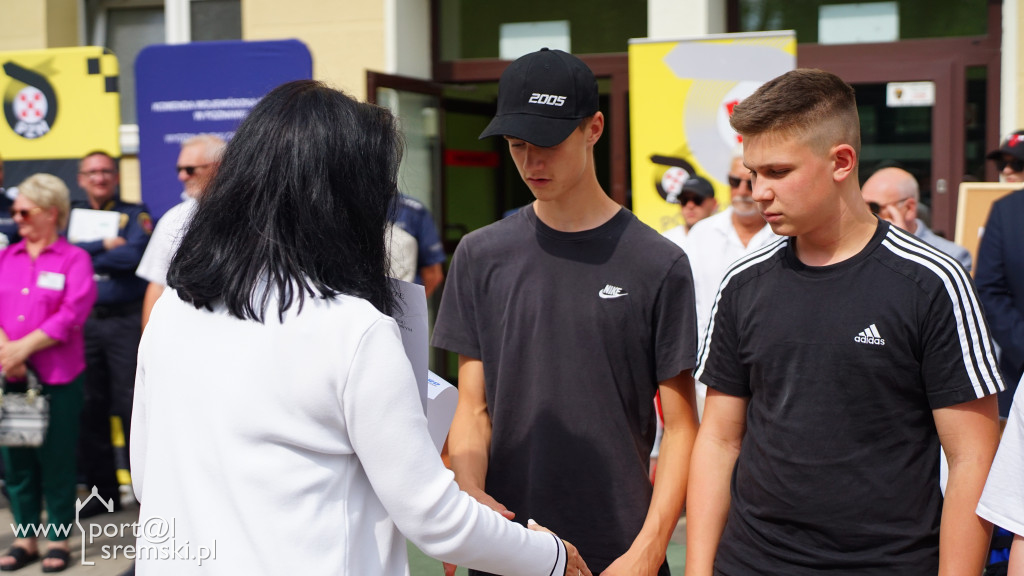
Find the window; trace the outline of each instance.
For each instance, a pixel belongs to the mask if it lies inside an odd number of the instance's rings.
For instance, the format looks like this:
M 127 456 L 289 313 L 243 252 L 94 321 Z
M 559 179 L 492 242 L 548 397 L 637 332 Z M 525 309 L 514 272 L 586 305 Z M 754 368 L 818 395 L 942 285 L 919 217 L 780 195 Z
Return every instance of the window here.
M 165 2 L 161 0 L 86 0 L 85 5 L 87 28 L 86 44 L 103 46 L 111 50 L 118 58 L 120 71 L 119 86 L 121 98 L 121 121 L 123 125 L 136 124 L 134 63 L 139 52 L 148 45 L 166 43 L 166 21 Z M 241 0 L 186 0 L 190 13 L 190 40 L 228 40 L 241 38 Z

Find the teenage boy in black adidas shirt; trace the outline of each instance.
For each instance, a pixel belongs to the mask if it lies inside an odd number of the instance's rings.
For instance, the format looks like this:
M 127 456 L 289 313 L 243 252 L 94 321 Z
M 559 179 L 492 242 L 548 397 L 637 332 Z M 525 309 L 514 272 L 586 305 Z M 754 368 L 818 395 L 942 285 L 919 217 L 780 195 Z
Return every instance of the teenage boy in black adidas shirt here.
M 593 150 L 605 127 L 593 73 L 577 58 L 557 50 L 541 50 L 518 59 L 501 75 L 497 115 L 481 136 L 504 136 L 512 158 L 537 201 L 510 217 L 469 234 L 460 242 L 452 261 L 433 336 L 433 345 L 459 353 L 459 402 L 449 436 L 451 463 L 461 489 L 523 523 L 530 517 L 573 543 L 594 574 L 669 574 L 664 554 L 684 501 L 689 456 L 697 429 L 692 370 L 696 354 L 696 325 L 690 264 L 681 250 L 608 197 L 595 177 Z M 647 470 L 655 431 L 654 393 L 660 391 L 665 424 L 656 482 L 652 489 Z
M 857 180 L 859 124 L 853 90 L 840 79 L 822 71 L 800 69 L 771 80 L 734 109 L 731 123 L 744 139 L 744 163 L 753 177 L 753 197 L 773 231 L 787 237 L 737 262 L 723 280 L 694 375 L 709 386 L 704 416 L 694 449 L 687 505 L 688 528 L 687 575 L 806 574 L 981 574 L 991 528 L 974 513 L 997 443 L 999 428 L 994 394 L 1003 387 L 971 280 L 957 262 L 911 235 L 874 218 L 861 198 Z M 938 487 L 940 441 L 951 462 L 945 501 Z

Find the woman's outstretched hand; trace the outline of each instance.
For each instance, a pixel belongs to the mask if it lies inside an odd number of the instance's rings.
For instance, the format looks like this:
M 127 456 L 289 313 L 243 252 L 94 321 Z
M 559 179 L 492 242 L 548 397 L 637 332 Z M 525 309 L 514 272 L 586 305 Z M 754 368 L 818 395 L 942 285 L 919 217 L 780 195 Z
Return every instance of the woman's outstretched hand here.
M 563 540 L 567 554 L 567 558 L 565 576 L 592 576 L 591 572 L 575 547 L 567 541 Z M 527 527 L 532 530 L 553 533 L 531 519 L 527 523 Z

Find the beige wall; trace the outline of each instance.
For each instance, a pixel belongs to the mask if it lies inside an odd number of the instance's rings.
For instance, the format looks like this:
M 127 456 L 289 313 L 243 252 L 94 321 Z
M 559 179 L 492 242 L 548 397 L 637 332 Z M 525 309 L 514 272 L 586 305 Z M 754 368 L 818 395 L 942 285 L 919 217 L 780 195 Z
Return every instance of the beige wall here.
M 0 50 L 7 51 L 41 49 L 46 48 L 46 6 L 44 2 L 36 1 L 27 2 L 23 0 L 0 0 Z
M 77 0 L 0 0 L 0 51 L 18 51 L 73 46 L 78 46 L 78 9 Z
M 263 40 L 296 38 L 305 43 L 312 54 L 314 79 L 325 81 L 359 99 L 366 98 L 366 69 L 382 71 L 386 68 L 384 0 L 242 0 L 242 35 L 245 40 Z
M 79 46 L 78 29 L 78 0 L 46 0 L 46 32 L 47 36 L 46 48 L 70 47 Z

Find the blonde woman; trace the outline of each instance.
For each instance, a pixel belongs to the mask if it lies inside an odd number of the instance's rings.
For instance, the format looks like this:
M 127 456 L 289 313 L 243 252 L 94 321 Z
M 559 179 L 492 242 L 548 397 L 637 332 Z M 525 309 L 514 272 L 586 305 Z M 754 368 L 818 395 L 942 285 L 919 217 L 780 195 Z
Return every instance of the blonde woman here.
M 90 257 L 85 251 L 68 243 L 58 232 L 66 226 L 69 214 L 69 197 L 67 187 L 59 178 L 48 174 L 35 174 L 22 183 L 11 210 L 21 241 L 0 252 L 0 365 L 11 389 L 25 386 L 24 379 L 29 367 L 37 373 L 50 404 L 50 422 L 44 443 L 38 448 L 6 447 L 1 450 L 6 471 L 6 479 L 15 525 L 25 527 L 40 523 L 41 501 L 45 499 L 48 519 L 46 536 L 50 543 L 42 565 L 43 572 L 57 572 L 65 569 L 71 560 L 67 540 L 75 513 L 75 459 L 82 395 L 82 375 L 85 367 L 83 325 L 97 296 Z M 16 538 L 8 553 L 0 557 L 0 571 L 14 571 L 40 558 L 36 537 Z

